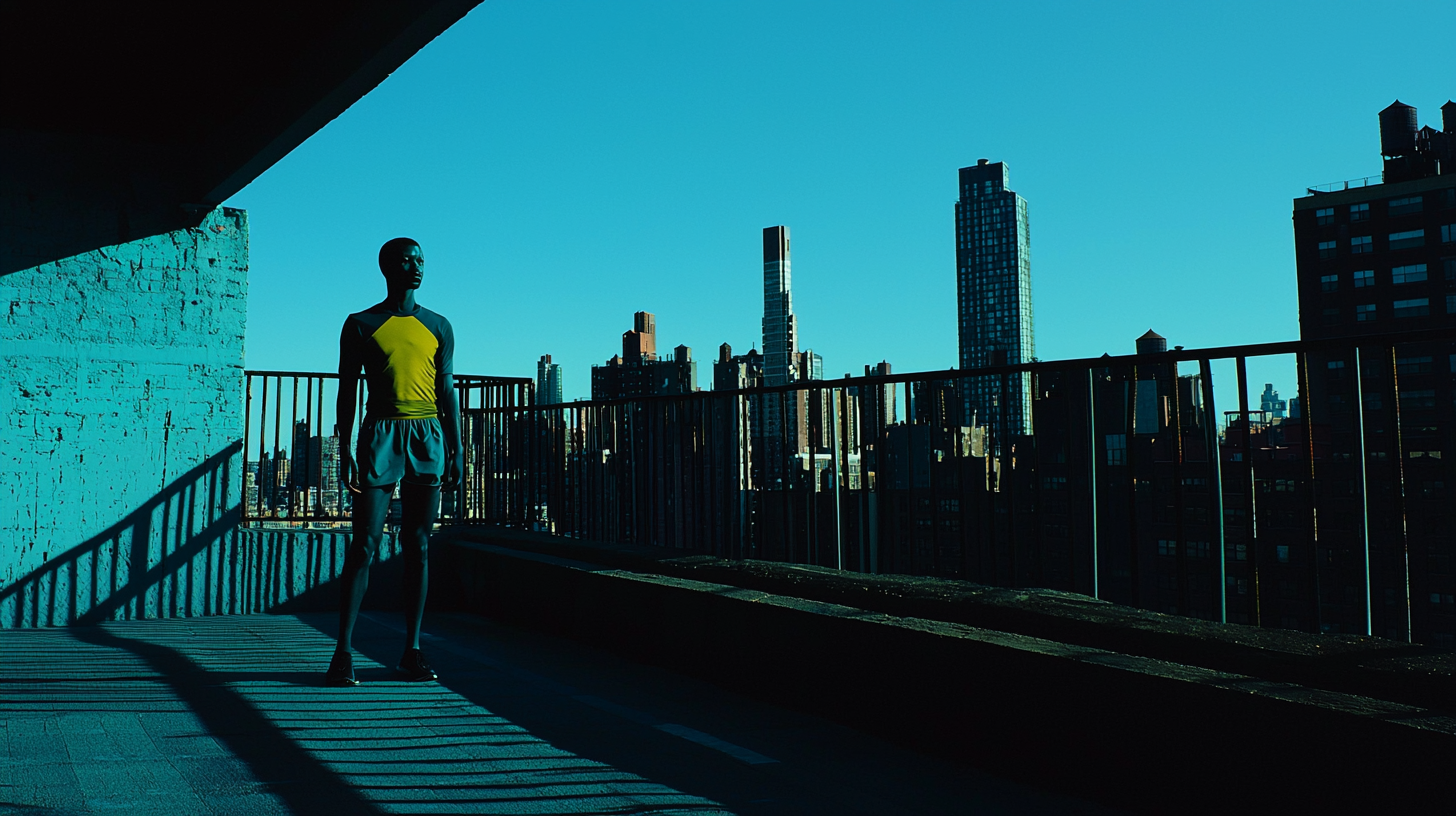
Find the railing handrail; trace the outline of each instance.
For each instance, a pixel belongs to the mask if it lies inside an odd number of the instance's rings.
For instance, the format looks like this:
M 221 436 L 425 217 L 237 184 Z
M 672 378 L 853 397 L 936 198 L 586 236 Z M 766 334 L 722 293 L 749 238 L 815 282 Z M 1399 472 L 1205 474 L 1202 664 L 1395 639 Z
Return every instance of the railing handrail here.
M 1351 189 L 1358 189 L 1383 183 L 1383 174 L 1309 186 L 1305 188 L 1310 195 L 1319 195 L 1345 191 Z
M 1456 327 L 1401 332 L 1306 339 L 1192 349 L 1176 349 L 1163 352 L 1044 361 L 1040 360 L 1011 364 L 819 380 L 804 380 L 782 385 L 703 391 L 680 394 L 653 394 L 603 400 L 577 400 L 569 402 L 472 409 L 488 413 L 535 411 L 587 406 L 610 406 L 632 403 L 732 396 L 753 396 L 827 387 L 868 387 L 939 380 L 954 380 L 973 377 L 1102 368 L 1123 368 L 1133 365 L 1150 365 L 1243 357 L 1254 357 L 1305 352 L 1449 340 L 1456 341 Z
M 275 370 L 266 370 L 244 369 L 244 376 L 288 377 L 302 377 L 318 379 L 339 379 L 338 372 Z M 528 377 L 511 377 L 488 375 L 454 374 L 453 378 L 458 382 L 480 383 L 521 384 L 532 383 L 535 379 Z M 364 379 L 361 373 L 358 379 Z

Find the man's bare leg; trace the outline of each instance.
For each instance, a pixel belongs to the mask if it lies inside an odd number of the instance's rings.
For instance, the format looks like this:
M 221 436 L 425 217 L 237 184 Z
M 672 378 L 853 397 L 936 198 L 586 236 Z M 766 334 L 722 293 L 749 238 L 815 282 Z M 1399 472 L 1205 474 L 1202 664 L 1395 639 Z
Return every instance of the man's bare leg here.
M 441 488 L 407 483 L 401 484 L 402 522 L 400 534 L 403 553 L 403 594 L 407 649 L 418 649 L 421 625 L 428 586 L 428 540 L 438 514 Z
M 337 652 L 351 653 L 352 649 L 352 635 L 363 598 L 367 589 L 370 565 L 377 554 L 383 535 L 383 527 L 392 494 L 392 486 L 376 487 L 364 486 L 353 500 L 353 532 L 340 579 L 341 597 Z

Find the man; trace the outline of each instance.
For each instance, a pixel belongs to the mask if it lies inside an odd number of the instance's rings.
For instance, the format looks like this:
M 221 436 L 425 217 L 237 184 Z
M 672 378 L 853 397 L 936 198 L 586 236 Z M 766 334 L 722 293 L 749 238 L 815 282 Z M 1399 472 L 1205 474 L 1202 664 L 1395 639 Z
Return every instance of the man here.
M 418 242 L 400 237 L 383 244 L 377 259 L 389 293 L 384 301 L 346 318 L 340 339 L 339 386 L 336 415 L 340 444 L 341 480 L 353 496 L 353 533 L 341 577 L 342 596 L 337 647 L 325 676 L 327 686 L 357 686 L 352 665 L 352 633 L 368 581 L 369 568 L 382 540 L 383 525 L 396 483 L 401 482 L 402 515 L 400 537 L 403 550 L 406 648 L 396 669 L 406 680 L 423 682 L 438 678 L 419 650 L 419 636 L 428 580 L 427 545 L 438 512 L 441 487 L 453 488 L 460 479 L 459 411 L 453 380 L 453 330 L 446 318 L 415 303 L 415 292 L 423 282 L 425 260 Z M 349 449 L 361 368 L 369 391 L 365 415 L 359 431 L 356 457 Z

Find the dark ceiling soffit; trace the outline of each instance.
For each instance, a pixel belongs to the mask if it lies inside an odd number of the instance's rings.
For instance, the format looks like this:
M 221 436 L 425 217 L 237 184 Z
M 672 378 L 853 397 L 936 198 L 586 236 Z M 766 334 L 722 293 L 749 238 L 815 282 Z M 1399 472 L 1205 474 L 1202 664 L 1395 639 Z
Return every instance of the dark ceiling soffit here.
M 265 144 L 255 149 L 223 179 L 203 195 L 199 204 L 217 206 L 247 185 L 379 85 L 416 53 L 462 18 L 483 0 L 438 0 L 386 45 L 292 121 L 289 125 Z M 219 150 L 225 155 L 231 151 Z

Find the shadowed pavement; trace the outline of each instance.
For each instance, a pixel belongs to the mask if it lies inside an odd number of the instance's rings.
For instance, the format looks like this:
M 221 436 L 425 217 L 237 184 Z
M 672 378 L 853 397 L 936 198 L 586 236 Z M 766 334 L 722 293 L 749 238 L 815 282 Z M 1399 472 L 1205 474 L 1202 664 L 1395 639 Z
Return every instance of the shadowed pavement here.
M 423 646 L 444 682 L 415 686 L 392 678 L 403 636 L 397 617 L 365 612 L 356 634 L 358 689 L 324 689 L 317 685 L 332 648 L 333 615 L 241 616 L 105 623 L 100 626 L 0 631 L 6 657 L 0 671 L 0 812 L 41 813 L 587 813 L 898 814 L 939 813 L 1092 814 L 1110 811 L 905 750 L 822 719 L 762 704 L 694 679 L 630 662 L 577 643 L 524 632 L 469 615 L 430 615 Z

